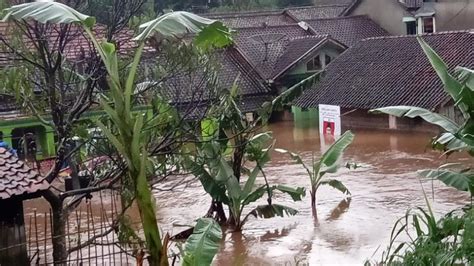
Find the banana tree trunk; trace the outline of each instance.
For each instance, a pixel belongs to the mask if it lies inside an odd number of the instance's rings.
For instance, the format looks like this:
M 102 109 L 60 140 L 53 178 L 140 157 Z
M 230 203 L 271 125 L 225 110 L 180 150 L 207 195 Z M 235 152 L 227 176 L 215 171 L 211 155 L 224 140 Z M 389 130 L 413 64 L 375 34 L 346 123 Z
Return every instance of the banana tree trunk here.
M 151 266 L 165 266 L 169 264 L 167 259 L 166 252 L 163 251 L 160 234 L 154 210 L 155 210 L 151 197 L 152 197 L 151 191 L 149 187 L 145 175 L 139 175 L 137 179 L 136 188 L 136 198 L 138 206 L 148 250 L 150 254 L 149 262 Z
M 311 197 L 311 205 L 313 212 L 314 214 L 316 210 L 316 193 L 317 189 L 314 187 L 313 186 L 310 193 Z

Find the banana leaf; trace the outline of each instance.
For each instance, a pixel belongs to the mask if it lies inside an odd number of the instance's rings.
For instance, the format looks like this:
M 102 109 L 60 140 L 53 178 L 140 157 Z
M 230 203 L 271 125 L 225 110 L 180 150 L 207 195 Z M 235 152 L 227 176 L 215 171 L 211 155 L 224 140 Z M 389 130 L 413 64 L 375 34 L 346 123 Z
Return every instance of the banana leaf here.
M 185 244 L 185 253 L 182 265 L 187 266 L 195 266 L 210 265 L 219 248 L 222 237 L 222 232 L 220 227 L 213 219 L 209 218 L 200 218 L 197 222 L 192 235 L 188 239 Z

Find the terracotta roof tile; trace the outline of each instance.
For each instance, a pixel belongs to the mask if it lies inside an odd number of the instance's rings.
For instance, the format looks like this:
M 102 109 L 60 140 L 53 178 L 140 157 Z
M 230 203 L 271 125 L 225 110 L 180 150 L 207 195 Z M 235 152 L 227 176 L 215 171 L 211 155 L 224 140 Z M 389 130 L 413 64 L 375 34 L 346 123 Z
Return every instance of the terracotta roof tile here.
M 341 5 L 327 5 L 313 6 L 294 8 L 288 9 L 288 12 L 292 15 L 297 19 L 301 21 L 310 20 L 310 19 L 331 18 L 341 16 L 347 7 L 347 5 L 343 4 Z
M 313 6 L 293 7 L 285 9 L 265 11 L 251 11 L 239 12 L 219 13 L 201 14 L 204 16 L 222 21 L 226 26 L 236 29 L 254 27 L 259 27 L 265 25 L 269 26 L 288 25 L 296 23 L 300 21 L 310 19 L 331 18 L 341 16 L 352 0 L 340 0 L 335 3 L 326 3 Z
M 205 16 L 218 20 L 222 22 L 227 26 L 235 29 L 253 27 L 266 25 L 270 26 L 283 25 L 293 24 L 297 22 L 295 19 L 290 16 L 284 11 L 278 10 L 280 11 L 273 11 L 253 13 L 250 12 L 246 13 L 239 13 L 217 14 L 210 14 Z
M 236 48 L 230 47 L 219 52 L 217 56 L 218 70 L 219 75 L 217 87 L 224 89 L 230 89 L 236 80 L 241 97 L 249 97 L 257 95 L 262 95 L 266 96 L 271 95 L 271 91 L 269 87 L 265 85 L 262 79 L 259 75 L 249 64 Z M 202 79 L 200 73 L 185 73 L 182 75 L 173 76 L 162 84 L 163 89 L 162 94 L 168 101 L 175 105 L 183 105 L 189 103 L 201 104 L 205 105 L 216 97 L 207 88 L 207 79 Z
M 329 39 L 328 35 L 324 36 L 318 35 L 320 36 L 306 36 L 295 38 L 289 39 L 284 49 L 283 54 L 279 57 L 274 66 L 272 76 L 274 78 L 282 72 L 293 65 L 295 61 L 299 59 L 312 50 L 316 48 L 325 41 Z
M 291 25 L 240 29 L 235 39 L 236 45 L 243 54 L 250 62 L 254 68 L 258 70 L 261 75 L 264 79 L 268 79 L 272 78 L 274 67 L 281 55 L 283 55 L 286 47 L 289 41 L 294 38 L 308 36 L 312 34 L 305 30 L 297 24 Z
M 362 41 L 347 50 L 328 66 L 325 74 L 319 83 L 313 88 L 306 91 L 295 102 L 295 106 L 306 107 L 316 107 L 320 104 L 332 104 L 347 108 L 362 109 L 368 109 L 396 105 L 408 105 L 431 109 L 436 109 L 448 99 L 442 84 L 422 50 L 415 36 L 397 36 L 391 37 L 370 38 Z M 445 32 L 422 36 L 437 53 L 441 56 L 451 69 L 457 66 L 462 66 L 470 68 L 474 68 L 474 34 L 466 31 L 460 32 Z
M 387 36 L 388 34 L 386 31 L 368 17 L 364 15 L 352 16 L 335 18 L 311 20 L 306 21 L 311 27 L 316 35 L 322 35 L 327 34 L 346 45 L 347 46 L 352 46 L 362 39 L 373 37 Z
M 29 168 L 24 162 L 20 160 L 8 150 L 0 147 L 0 199 L 7 199 L 16 196 L 20 196 L 26 194 L 31 194 L 40 191 L 45 190 L 49 188 L 49 184 L 44 177 L 40 176 L 36 171 Z

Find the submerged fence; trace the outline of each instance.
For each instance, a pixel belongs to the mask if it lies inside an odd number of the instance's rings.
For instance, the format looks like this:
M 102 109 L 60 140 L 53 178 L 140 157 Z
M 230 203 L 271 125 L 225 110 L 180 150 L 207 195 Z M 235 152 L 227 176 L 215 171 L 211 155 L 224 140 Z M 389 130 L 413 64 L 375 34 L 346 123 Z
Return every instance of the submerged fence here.
M 132 249 L 130 245 L 121 245 L 119 240 L 118 219 L 121 213 L 119 194 L 110 192 L 96 192 L 90 200 L 84 200 L 70 213 L 66 223 L 65 234 L 66 248 L 68 253 L 67 260 L 60 262 L 69 265 L 135 265 L 142 260 L 142 253 Z M 52 211 L 41 212 L 34 210 L 25 210 L 24 218 L 20 216 L 15 222 L 16 226 L 0 225 L 0 238 L 2 244 L 0 248 L 0 265 L 9 265 L 14 262 L 18 265 L 53 265 L 53 260 Z M 12 240 L 12 235 L 17 243 L 6 246 L 7 242 Z M 8 234 L 11 239 L 5 239 Z

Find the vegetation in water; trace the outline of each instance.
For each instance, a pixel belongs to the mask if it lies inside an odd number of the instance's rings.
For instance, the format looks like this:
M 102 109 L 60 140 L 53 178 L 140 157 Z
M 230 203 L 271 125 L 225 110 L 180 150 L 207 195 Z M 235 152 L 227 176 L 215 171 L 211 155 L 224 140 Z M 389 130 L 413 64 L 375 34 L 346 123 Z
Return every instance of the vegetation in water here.
M 305 164 L 299 155 L 282 149 L 275 149 L 279 152 L 290 155 L 292 159 L 304 167 L 310 179 L 311 195 L 311 204 L 314 211 L 316 207 L 316 195 L 317 191 L 321 185 L 327 185 L 349 196 L 350 192 L 346 186 L 340 181 L 336 179 L 331 179 L 325 178 L 326 174 L 335 173 L 340 167 L 342 165 L 341 158 L 345 149 L 351 144 L 354 138 L 354 134 L 347 130 L 343 135 L 338 138 L 323 154 L 319 160 L 313 160 L 312 165 L 309 167 Z
M 301 86 L 309 85 L 316 76 L 313 76 L 287 91 L 261 110 L 261 116 L 255 121 L 246 121 L 235 101 L 238 88 L 234 86 L 230 93 L 222 96 L 220 102 L 215 109 L 211 109 L 208 116 L 210 129 L 206 129 L 208 136 L 196 145 L 196 154 L 188 159 L 188 168 L 194 175 L 198 177 L 205 191 L 212 197 L 213 201 L 209 215 L 217 211 L 218 219 L 221 223 L 226 223 L 240 231 L 250 216 L 265 218 L 288 215 L 295 215 L 298 211 L 290 207 L 274 203 L 272 198 L 275 192 L 286 193 L 295 201 L 300 200 L 305 194 L 304 188 L 295 188 L 283 185 L 270 185 L 264 170 L 265 164 L 271 160 L 270 156 L 275 143 L 270 132 L 257 133 L 258 122 L 266 119 L 273 109 L 277 107 L 300 92 Z M 245 213 L 246 207 L 266 196 L 267 204 L 255 206 Z M 229 210 L 228 220 L 219 204 L 225 204 Z M 260 174 L 263 180 L 259 182 L 257 181 Z
M 453 164 L 446 164 L 436 169 L 418 171 L 421 177 L 439 180 L 445 184 L 461 191 L 470 193 L 471 202 L 467 202 L 464 208 L 452 211 L 437 219 L 425 194 L 428 210 L 419 207 L 413 211 L 408 211 L 406 215 L 397 221 L 392 231 L 390 245 L 383 255 L 381 263 L 397 265 L 471 265 L 474 261 L 474 211 L 472 207 L 472 199 L 474 195 L 474 173 L 471 165 Z M 423 39 L 419 38 L 419 42 L 433 67 L 443 83 L 446 91 L 451 97 L 458 111 L 464 117 L 464 122 L 459 124 L 441 115 L 422 108 L 403 106 L 395 106 L 376 109 L 370 112 L 383 113 L 400 117 L 407 117 L 412 118 L 419 117 L 432 124 L 438 125 L 446 131 L 432 140 L 432 147 L 448 155 L 454 152 L 465 151 L 474 157 L 474 71 L 463 67 L 456 68 L 457 77 L 453 76 L 444 62 L 437 54 Z M 399 237 L 408 235 L 409 240 L 400 242 Z

